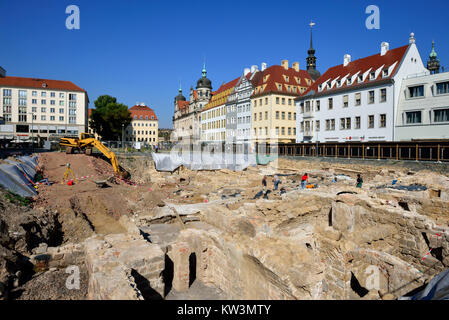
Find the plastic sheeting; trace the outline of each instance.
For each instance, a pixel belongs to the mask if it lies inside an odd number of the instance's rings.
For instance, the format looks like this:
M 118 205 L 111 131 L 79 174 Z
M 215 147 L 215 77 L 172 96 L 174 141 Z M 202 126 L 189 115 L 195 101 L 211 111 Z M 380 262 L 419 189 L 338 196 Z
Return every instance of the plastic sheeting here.
M 172 172 L 182 165 L 190 170 L 200 171 L 201 170 L 213 170 L 228 169 L 234 171 L 241 171 L 251 166 L 256 166 L 257 162 L 255 154 L 245 154 L 223 153 L 215 153 L 213 154 L 205 152 L 202 153 L 198 152 L 185 152 L 180 154 L 174 153 L 167 154 L 153 153 L 152 154 L 156 170 Z
M 416 294 L 411 297 L 402 297 L 398 300 L 449 300 L 449 269 L 434 277 L 425 288 L 425 289 Z
M 34 177 L 36 173 L 37 160 L 37 156 L 33 157 L 26 156 L 22 156 L 17 158 L 17 162 L 11 160 L 7 160 L 8 164 L 0 165 L 0 186 L 14 193 L 23 197 L 31 197 L 37 195 L 37 193 L 31 181 L 33 181 Z

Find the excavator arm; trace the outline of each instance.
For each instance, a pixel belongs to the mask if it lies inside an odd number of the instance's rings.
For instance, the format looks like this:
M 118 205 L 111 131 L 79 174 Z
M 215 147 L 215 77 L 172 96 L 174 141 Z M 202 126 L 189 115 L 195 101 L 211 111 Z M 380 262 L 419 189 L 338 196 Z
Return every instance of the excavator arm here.
M 120 169 L 117 159 L 114 153 L 108 148 L 104 145 L 98 140 L 93 138 L 87 138 L 89 139 L 84 139 L 79 141 L 81 148 L 89 148 L 94 147 L 96 148 L 104 155 L 109 159 L 113 167 L 114 171 L 116 175 L 122 175 L 126 173 Z

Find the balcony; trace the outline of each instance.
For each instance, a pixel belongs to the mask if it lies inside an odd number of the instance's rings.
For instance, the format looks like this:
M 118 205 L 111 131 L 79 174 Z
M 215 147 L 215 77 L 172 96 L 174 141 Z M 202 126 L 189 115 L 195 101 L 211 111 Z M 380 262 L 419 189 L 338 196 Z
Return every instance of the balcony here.
M 303 135 L 305 137 L 313 137 L 314 135 L 314 131 L 311 129 L 305 129 Z

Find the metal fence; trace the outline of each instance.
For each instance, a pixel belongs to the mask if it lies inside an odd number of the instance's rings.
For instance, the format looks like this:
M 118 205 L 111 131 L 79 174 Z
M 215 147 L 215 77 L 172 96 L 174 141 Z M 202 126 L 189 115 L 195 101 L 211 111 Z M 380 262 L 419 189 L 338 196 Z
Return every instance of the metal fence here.
M 449 140 L 441 141 L 400 142 L 388 142 L 376 143 L 372 142 L 366 143 L 340 143 L 334 144 L 330 143 L 306 144 L 278 144 L 278 152 L 280 156 L 326 157 L 354 159 L 401 160 L 444 162 L 449 162 Z

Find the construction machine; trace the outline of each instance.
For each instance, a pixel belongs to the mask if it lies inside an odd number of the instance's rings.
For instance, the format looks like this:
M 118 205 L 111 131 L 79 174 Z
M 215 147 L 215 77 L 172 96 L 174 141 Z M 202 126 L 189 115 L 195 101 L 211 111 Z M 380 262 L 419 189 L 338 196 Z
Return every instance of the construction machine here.
M 62 146 L 66 147 L 66 154 L 79 153 L 84 153 L 87 155 L 91 155 L 94 147 L 98 149 L 103 155 L 109 159 L 113 167 L 115 174 L 121 178 L 126 179 L 129 177 L 129 173 L 121 167 L 119 165 L 116 157 L 114 153 L 108 148 L 95 138 L 93 134 L 85 133 L 80 133 L 80 138 L 61 138 L 59 143 L 61 147 Z

